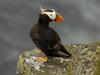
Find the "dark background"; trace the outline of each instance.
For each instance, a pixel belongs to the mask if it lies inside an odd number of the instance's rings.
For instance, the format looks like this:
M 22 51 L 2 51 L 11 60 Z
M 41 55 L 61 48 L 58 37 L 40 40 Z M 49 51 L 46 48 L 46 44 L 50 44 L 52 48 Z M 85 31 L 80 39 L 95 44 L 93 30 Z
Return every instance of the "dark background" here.
M 0 75 L 15 75 L 16 73 L 16 65 L 18 58 L 19 54 L 26 50 L 30 50 L 34 48 L 35 48 L 35 46 L 29 36 L 29 34 L 31 27 L 35 24 L 38 19 L 38 15 L 40 10 L 39 7 L 41 6 L 45 8 L 53 8 L 64 16 L 64 23 L 61 24 L 51 23 L 51 26 L 58 32 L 61 37 L 63 45 L 64 44 L 79 43 L 83 43 L 87 44 L 91 42 L 96 42 L 94 41 L 100 40 L 100 0 L 39 0 L 41 1 L 37 0 L 0 0 Z

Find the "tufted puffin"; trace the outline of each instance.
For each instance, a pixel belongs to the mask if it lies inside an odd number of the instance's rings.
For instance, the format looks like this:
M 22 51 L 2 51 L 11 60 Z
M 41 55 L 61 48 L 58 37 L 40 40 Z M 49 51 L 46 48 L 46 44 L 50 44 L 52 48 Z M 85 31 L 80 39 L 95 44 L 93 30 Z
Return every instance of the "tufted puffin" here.
M 58 23 L 63 22 L 63 17 L 53 9 L 45 9 L 40 7 L 40 9 L 41 13 L 40 11 L 38 22 L 33 26 L 31 31 L 30 34 L 31 37 L 36 46 L 48 57 L 63 57 L 67 58 L 65 57 L 69 58 L 71 55 L 64 47 L 61 42 L 61 40 L 58 34 L 54 29 L 49 26 L 49 23 L 53 21 L 57 22 Z

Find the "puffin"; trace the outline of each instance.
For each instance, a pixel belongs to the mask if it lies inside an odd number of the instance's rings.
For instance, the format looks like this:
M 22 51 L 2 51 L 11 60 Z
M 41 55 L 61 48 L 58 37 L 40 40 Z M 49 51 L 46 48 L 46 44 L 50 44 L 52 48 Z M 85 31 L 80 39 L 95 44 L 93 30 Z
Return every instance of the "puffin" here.
M 57 12 L 53 9 L 45 9 L 41 7 L 40 8 L 39 18 L 36 24 L 35 23 L 30 32 L 30 36 L 36 46 L 48 57 L 59 57 L 70 58 L 71 56 L 71 55 L 66 49 L 61 42 L 61 40 L 57 32 L 51 27 L 49 25 L 50 22 L 54 22 L 59 23 L 63 22 L 64 19 L 63 16 L 62 16 Z

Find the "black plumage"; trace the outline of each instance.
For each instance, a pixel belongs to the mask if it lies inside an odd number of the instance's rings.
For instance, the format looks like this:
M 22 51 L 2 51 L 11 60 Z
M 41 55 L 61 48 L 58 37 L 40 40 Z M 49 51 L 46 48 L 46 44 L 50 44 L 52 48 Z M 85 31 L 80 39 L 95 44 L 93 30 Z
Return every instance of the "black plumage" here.
M 49 22 L 53 21 L 45 14 L 41 14 L 39 15 L 39 19 L 37 23 L 37 24 L 34 25 L 31 31 L 30 35 L 33 41 L 36 45 L 45 55 L 49 57 L 49 56 L 54 57 L 70 57 L 71 55 L 64 47 L 61 43 L 61 40 L 59 36 L 55 30 L 50 27 L 49 26 Z

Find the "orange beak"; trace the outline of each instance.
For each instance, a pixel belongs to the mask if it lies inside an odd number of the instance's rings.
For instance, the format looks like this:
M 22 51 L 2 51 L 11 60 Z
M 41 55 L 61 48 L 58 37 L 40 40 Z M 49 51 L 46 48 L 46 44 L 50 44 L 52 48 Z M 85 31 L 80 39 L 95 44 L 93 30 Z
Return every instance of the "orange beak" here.
M 60 23 L 64 21 L 64 20 L 63 16 L 59 15 L 57 15 L 55 19 L 55 22 Z

